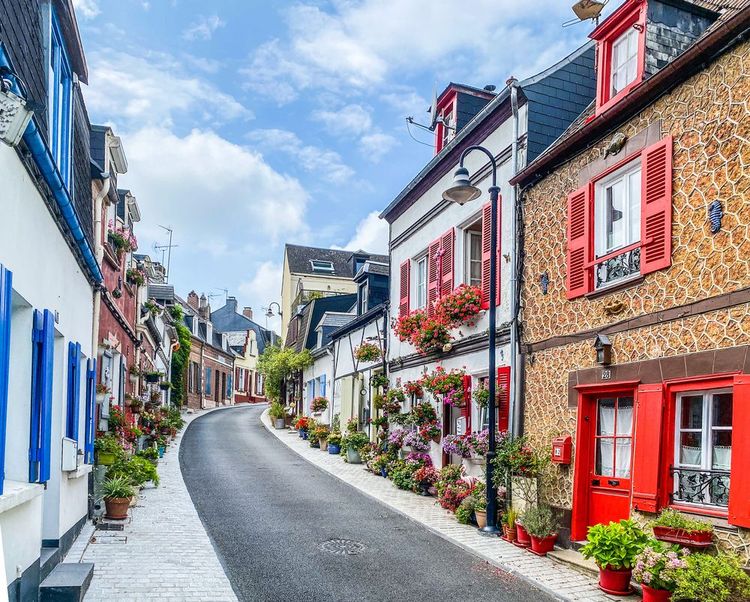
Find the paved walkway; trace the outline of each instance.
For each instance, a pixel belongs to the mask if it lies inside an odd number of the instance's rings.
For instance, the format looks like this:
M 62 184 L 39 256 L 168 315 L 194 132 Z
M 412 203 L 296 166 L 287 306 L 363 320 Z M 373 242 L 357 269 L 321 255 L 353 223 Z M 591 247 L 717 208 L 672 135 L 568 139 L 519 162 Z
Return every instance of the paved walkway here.
M 131 509 L 131 517 L 122 531 L 97 531 L 89 522 L 66 556 L 65 562 L 95 562 L 94 576 L 86 597 L 87 602 L 135 602 L 151 600 L 170 601 L 237 601 L 236 597 L 184 484 L 179 462 L 179 448 L 187 426 L 168 448 L 158 467 L 161 482 L 159 487 L 147 487 L 141 492 L 137 506 Z M 208 412 L 185 415 L 188 423 Z
M 309 462 L 347 483 L 367 495 L 383 503 L 429 529 L 435 533 L 503 570 L 523 578 L 561 600 L 608 602 L 612 600 L 640 600 L 636 595 L 626 598 L 607 595 L 598 589 L 596 579 L 549 558 L 538 557 L 498 538 L 488 538 L 478 534 L 476 528 L 458 523 L 452 513 L 441 508 L 433 498 L 425 498 L 409 492 L 397 489 L 390 481 L 364 470 L 362 465 L 351 465 L 344 462 L 341 458 L 311 447 L 288 430 L 277 430 L 272 427 L 266 410 L 261 419 L 268 430 L 289 447 Z

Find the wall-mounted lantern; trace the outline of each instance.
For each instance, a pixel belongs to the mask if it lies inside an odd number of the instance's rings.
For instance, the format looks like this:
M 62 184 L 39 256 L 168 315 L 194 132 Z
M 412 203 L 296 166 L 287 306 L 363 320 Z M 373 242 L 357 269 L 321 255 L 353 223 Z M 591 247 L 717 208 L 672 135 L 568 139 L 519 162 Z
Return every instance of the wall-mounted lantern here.
M 594 343 L 594 347 L 597 355 L 597 363 L 601 365 L 611 365 L 611 343 L 608 337 L 603 334 L 598 334 Z

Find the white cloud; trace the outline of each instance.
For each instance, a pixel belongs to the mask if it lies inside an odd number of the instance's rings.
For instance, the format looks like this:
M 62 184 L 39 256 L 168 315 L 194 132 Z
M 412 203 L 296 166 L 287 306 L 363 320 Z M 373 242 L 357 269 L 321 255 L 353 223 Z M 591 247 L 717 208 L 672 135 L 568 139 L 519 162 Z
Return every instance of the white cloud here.
M 385 103 L 392 107 L 404 117 L 409 116 L 415 117 L 418 121 L 424 116 L 431 101 L 427 100 L 412 89 L 406 89 L 382 94 L 380 97 Z
M 187 40 L 202 40 L 207 41 L 211 39 L 216 30 L 227 25 L 221 18 L 214 14 L 207 17 L 201 15 L 196 22 L 192 23 L 188 28 L 183 31 L 182 37 Z
M 362 249 L 373 253 L 388 254 L 389 230 L 387 222 L 378 217 L 379 212 L 375 211 L 370 213 L 362 220 L 357 225 L 354 236 L 351 239 L 344 247 L 332 247 L 354 251 Z
M 77 15 L 79 15 L 85 19 L 92 19 L 99 15 L 101 11 L 96 0 L 73 0 L 73 5 Z
M 370 111 L 358 104 L 349 104 L 338 110 L 320 110 L 313 112 L 312 118 L 325 124 L 329 131 L 337 135 L 352 136 L 357 136 L 368 132 L 372 127 L 372 120 Z
M 397 144 L 397 140 L 393 136 L 382 133 L 372 133 L 362 137 L 360 141 L 360 151 L 367 160 L 373 163 L 377 163 Z
M 189 115 L 192 121 L 212 124 L 221 123 L 239 118 L 252 118 L 252 113 L 233 97 L 220 91 L 207 80 L 186 73 L 181 63 L 168 54 L 152 53 L 142 57 L 121 52 L 106 51 L 92 53 L 89 58 L 90 64 L 90 85 L 85 92 L 87 103 L 93 113 L 111 116 L 121 125 L 141 128 L 144 124 L 170 127 L 177 115 Z
M 282 152 L 294 158 L 304 170 L 314 173 L 321 179 L 337 184 L 342 184 L 346 182 L 354 175 L 354 171 L 344 163 L 340 155 L 333 151 L 306 144 L 292 131 L 278 129 L 266 129 L 262 130 L 256 130 L 248 134 L 248 139 L 256 144 L 264 150 Z

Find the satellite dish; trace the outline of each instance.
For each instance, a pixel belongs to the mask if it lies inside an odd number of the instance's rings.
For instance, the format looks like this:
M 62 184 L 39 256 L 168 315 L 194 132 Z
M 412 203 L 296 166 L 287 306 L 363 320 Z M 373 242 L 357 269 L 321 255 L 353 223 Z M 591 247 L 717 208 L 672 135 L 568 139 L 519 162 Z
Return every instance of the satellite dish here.
M 598 0 L 580 0 L 575 4 L 573 5 L 572 9 L 578 19 L 582 21 L 592 19 L 598 19 L 606 3 Z
M 437 124 L 438 119 L 437 102 L 437 93 L 435 87 L 433 90 L 433 99 L 430 107 L 428 111 L 430 114 L 430 125 L 429 129 L 434 130 Z

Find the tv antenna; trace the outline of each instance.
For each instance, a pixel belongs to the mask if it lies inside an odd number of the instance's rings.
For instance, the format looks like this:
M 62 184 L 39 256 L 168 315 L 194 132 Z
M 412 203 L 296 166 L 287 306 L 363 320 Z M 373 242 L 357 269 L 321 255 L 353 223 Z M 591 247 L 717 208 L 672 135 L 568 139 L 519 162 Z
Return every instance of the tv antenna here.
M 224 293 L 225 301 L 225 305 L 228 298 L 228 294 L 229 292 L 227 288 L 215 287 L 214 286 L 213 290 L 221 291 Z M 221 294 L 219 293 L 213 293 L 208 295 L 208 298 L 211 299 L 216 298 L 221 296 Z
M 577 18 L 567 21 L 562 24 L 563 27 L 567 27 L 589 20 L 593 21 L 595 26 L 599 25 L 599 21 L 602 11 L 609 0 L 580 0 L 571 7 Z
M 159 227 L 168 232 L 169 237 L 167 245 L 160 245 L 154 242 L 154 249 L 157 251 L 161 251 L 162 255 L 161 263 L 164 265 L 164 256 L 166 251 L 167 257 L 166 269 L 165 276 L 165 283 L 168 283 L 170 270 L 171 258 L 171 249 L 180 246 L 178 245 L 172 244 L 173 232 L 172 228 L 156 224 Z
M 438 98 L 437 95 L 436 88 L 433 88 L 433 98 L 430 106 L 427 111 L 430 115 L 430 121 L 429 125 L 425 125 L 416 121 L 413 116 L 406 117 L 407 126 L 407 130 L 411 138 L 418 143 L 431 147 L 434 144 L 424 142 L 416 138 L 413 134 L 410 127 L 412 125 L 424 131 L 434 132 L 439 122 L 446 128 L 453 129 L 455 132 L 455 127 L 446 123 L 443 117 L 438 115 L 437 102 Z

